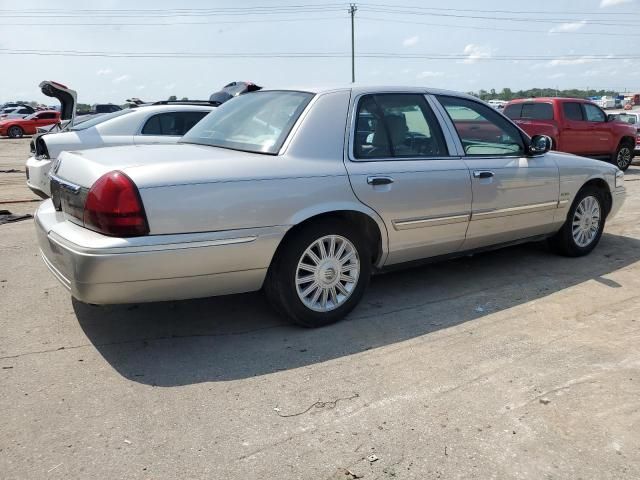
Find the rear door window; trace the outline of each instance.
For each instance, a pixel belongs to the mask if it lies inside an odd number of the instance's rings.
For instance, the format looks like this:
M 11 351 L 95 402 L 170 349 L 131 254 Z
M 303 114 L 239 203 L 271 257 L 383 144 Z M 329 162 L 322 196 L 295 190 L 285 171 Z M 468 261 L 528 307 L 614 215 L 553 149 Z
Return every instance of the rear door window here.
M 203 118 L 209 112 L 167 112 L 154 115 L 148 119 L 143 128 L 141 133 L 144 135 L 158 135 L 181 136 L 188 132 L 191 128 Z
M 577 102 L 564 102 L 563 105 L 563 111 L 565 118 L 569 120 L 580 121 L 584 120 L 582 111 L 581 104 Z
M 448 155 L 443 136 L 438 121 L 426 101 L 423 95 L 415 94 L 379 94 L 377 95 L 365 95 L 360 99 L 356 121 L 356 129 L 354 141 L 354 157 L 361 159 L 442 157 Z

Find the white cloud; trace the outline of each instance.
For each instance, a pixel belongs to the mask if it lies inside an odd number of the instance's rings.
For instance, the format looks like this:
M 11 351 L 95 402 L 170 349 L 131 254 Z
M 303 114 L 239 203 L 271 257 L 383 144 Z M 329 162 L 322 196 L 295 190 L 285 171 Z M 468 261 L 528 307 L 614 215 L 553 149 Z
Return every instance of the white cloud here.
M 126 74 L 124 74 L 113 79 L 112 82 L 116 84 L 129 80 L 131 78 L 130 75 Z
M 600 4 L 600 8 L 604 8 L 623 4 L 630 3 L 633 1 L 631 0 L 601 0 Z
M 176 86 L 176 84 L 174 83 L 169 83 L 171 84 L 166 84 L 164 87 L 165 90 L 171 90 L 175 88 Z
M 602 71 L 598 70 L 590 69 L 592 70 L 587 70 L 582 73 L 581 76 L 586 77 L 594 77 L 598 76 L 602 74 Z
M 587 24 L 587 20 L 583 20 L 578 22 L 564 23 L 560 24 L 560 25 L 549 30 L 549 33 L 564 32 L 574 32 L 582 28 Z
M 140 91 L 145 89 L 147 87 L 144 85 L 139 85 L 135 87 L 136 89 L 136 90 Z
M 99 76 L 104 76 L 109 75 L 113 72 L 111 68 L 107 67 L 106 68 L 102 68 L 97 70 L 96 74 Z
M 419 41 L 419 36 L 414 36 L 404 39 L 402 43 L 404 47 L 411 47 L 416 45 Z
M 561 78 L 567 75 L 564 73 L 556 73 L 551 75 L 550 75 L 546 78 L 551 79 L 556 79 Z
M 443 72 L 433 71 L 423 71 L 419 73 L 418 73 L 416 77 L 416 78 L 421 79 L 439 77 L 443 76 L 444 74 Z
M 472 64 L 476 62 L 481 59 L 491 58 L 492 54 L 491 48 L 484 46 L 472 44 L 468 44 L 464 49 L 463 53 L 468 57 L 462 61 L 463 63 Z

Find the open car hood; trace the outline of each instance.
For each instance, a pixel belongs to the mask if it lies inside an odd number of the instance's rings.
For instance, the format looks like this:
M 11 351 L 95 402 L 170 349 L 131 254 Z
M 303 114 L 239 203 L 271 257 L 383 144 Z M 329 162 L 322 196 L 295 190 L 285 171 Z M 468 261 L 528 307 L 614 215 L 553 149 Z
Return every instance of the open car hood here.
M 77 98 L 77 92 L 59 83 L 51 81 L 44 81 L 39 84 L 39 86 L 42 92 L 46 96 L 55 98 L 60 102 L 61 106 L 60 111 L 61 115 L 60 120 L 64 121 L 68 120 L 71 125 L 75 117 Z
M 221 104 L 236 96 L 246 93 L 262 89 L 263 88 L 251 82 L 246 82 L 239 81 L 235 82 L 232 82 L 226 85 L 220 90 L 212 94 L 209 99 L 209 102 Z

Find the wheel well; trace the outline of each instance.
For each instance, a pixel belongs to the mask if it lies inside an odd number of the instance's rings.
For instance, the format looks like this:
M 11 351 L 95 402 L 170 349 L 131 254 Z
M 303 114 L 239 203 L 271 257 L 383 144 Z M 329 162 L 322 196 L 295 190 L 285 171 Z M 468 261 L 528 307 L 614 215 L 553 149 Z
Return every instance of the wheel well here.
M 287 231 L 284 237 L 280 243 L 273 257 L 276 258 L 280 250 L 290 237 L 300 230 L 313 223 L 319 220 L 333 219 L 337 219 L 345 221 L 355 226 L 364 233 L 364 237 L 369 243 L 370 250 L 372 255 L 372 264 L 375 265 L 382 255 L 382 238 L 380 230 L 376 222 L 371 217 L 364 213 L 357 211 L 345 210 L 322 213 L 306 219 L 300 223 L 295 225 Z
M 622 137 L 619 143 L 619 146 L 625 143 L 631 144 L 633 147 L 635 144 L 635 138 L 631 136 L 626 136 Z
M 610 212 L 612 204 L 612 199 L 609 187 L 606 181 L 602 179 L 598 178 L 590 180 L 583 185 L 582 190 L 586 187 L 593 187 L 601 191 L 603 194 L 605 202 L 605 206 L 607 214 Z

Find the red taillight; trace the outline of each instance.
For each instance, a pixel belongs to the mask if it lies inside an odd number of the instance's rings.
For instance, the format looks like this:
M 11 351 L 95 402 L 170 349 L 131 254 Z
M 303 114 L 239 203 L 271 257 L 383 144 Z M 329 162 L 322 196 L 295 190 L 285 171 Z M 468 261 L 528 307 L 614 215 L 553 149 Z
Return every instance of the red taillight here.
M 99 178 L 93 185 L 89 191 L 85 202 L 83 218 L 85 227 L 110 236 L 125 237 L 147 235 L 149 231 L 147 220 L 139 193 L 133 181 L 125 174 L 119 171 L 112 171 Z

